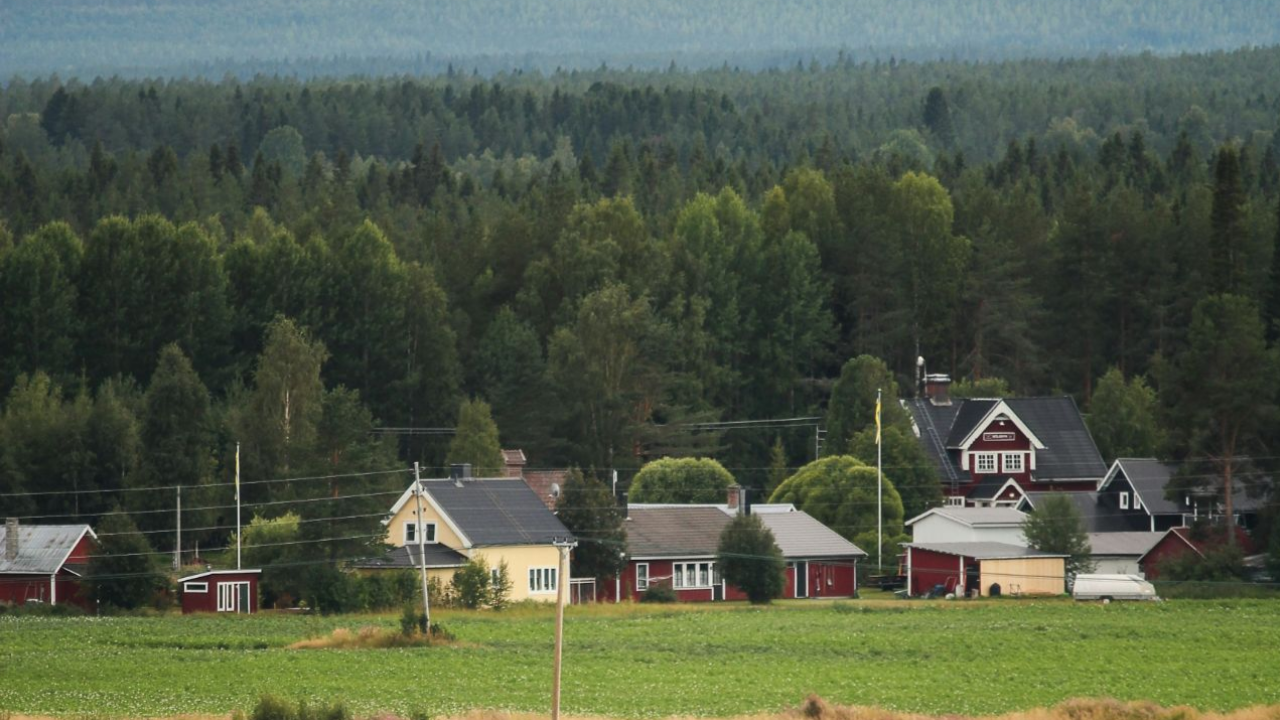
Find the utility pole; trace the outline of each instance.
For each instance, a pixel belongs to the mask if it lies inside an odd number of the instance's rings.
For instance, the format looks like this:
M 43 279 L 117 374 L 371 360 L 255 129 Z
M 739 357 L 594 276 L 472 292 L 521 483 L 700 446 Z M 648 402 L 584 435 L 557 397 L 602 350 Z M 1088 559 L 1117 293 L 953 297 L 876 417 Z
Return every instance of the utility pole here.
M 176 517 L 176 536 L 175 551 L 173 563 L 174 570 L 177 571 L 181 569 L 181 534 L 182 530 L 181 515 L 181 484 L 177 488 Z
M 426 632 L 430 635 L 430 616 L 427 572 L 425 558 L 425 539 L 424 524 L 422 520 L 422 504 L 421 499 L 422 491 L 419 462 L 414 462 L 414 492 L 416 504 L 416 525 L 415 532 L 418 542 L 420 556 L 419 560 L 421 575 L 422 595 L 424 611 L 424 616 L 426 620 Z
M 877 455 L 877 567 L 879 572 L 883 574 L 883 514 L 882 505 L 883 499 L 882 448 L 881 417 L 881 394 L 882 390 L 878 388 L 875 414 Z
M 241 569 L 241 548 L 242 544 L 241 515 L 240 474 L 240 443 L 236 442 L 235 469 L 235 490 L 236 512 L 236 564 L 237 570 Z
M 561 677 L 563 638 L 563 625 L 567 578 L 569 571 L 569 551 L 577 545 L 576 541 L 568 539 L 555 539 L 553 543 L 559 550 L 559 567 L 557 573 L 557 587 L 556 618 L 554 652 L 554 672 L 551 720 L 560 720 Z

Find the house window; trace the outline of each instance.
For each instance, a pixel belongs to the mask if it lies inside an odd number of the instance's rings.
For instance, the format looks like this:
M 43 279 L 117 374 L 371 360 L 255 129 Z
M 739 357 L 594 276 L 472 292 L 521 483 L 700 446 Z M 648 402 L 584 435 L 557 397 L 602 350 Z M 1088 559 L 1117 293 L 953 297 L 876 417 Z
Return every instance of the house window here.
M 673 563 L 673 587 L 677 589 L 704 588 L 711 587 L 718 579 L 718 573 L 713 562 L 691 562 L 687 563 Z
M 557 579 L 558 569 L 553 567 L 547 567 L 543 568 L 529 568 L 529 594 L 542 594 L 556 592 L 558 588 Z
M 1010 473 L 1019 473 L 1023 472 L 1023 455 L 1020 453 L 1006 453 L 1002 455 L 1003 465 L 1003 472 Z
M 490 568 L 490 579 L 491 587 L 498 588 L 501 583 L 501 568 Z
M 975 465 L 975 471 L 978 473 L 992 473 L 996 472 L 996 453 L 974 453 Z
M 419 540 L 415 531 L 418 526 L 412 522 L 405 522 L 404 529 L 405 544 L 418 544 Z M 422 525 L 424 531 L 423 542 L 433 544 L 437 542 L 436 535 L 436 523 L 429 522 Z
M 208 590 L 208 582 L 189 582 L 184 584 L 184 592 L 193 593 L 206 593 Z
M 1130 509 L 1129 494 L 1126 492 L 1120 492 L 1119 497 L 1120 509 Z
M 636 566 L 636 591 L 647 591 L 649 587 L 649 563 L 638 563 Z
M 1139 495 L 1135 491 L 1132 496 L 1132 508 L 1136 510 L 1141 510 L 1141 501 Z

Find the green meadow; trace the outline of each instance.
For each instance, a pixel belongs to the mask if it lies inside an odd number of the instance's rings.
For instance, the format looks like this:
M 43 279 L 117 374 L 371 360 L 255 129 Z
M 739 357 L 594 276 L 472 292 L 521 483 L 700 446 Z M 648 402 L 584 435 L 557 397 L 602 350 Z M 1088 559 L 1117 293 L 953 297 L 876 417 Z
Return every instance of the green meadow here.
M 724 717 L 792 708 L 813 692 L 830 702 L 933 714 L 989 715 L 1052 705 L 1067 699 L 1105 697 L 1221 711 L 1280 702 L 1280 602 L 1261 600 L 1183 600 L 1154 604 L 1082 604 L 1011 599 L 953 603 L 899 602 L 785 603 L 762 609 L 743 606 L 574 606 L 567 611 L 563 701 L 566 714 L 636 718 L 681 715 Z M 554 614 L 550 608 L 517 607 L 504 612 L 440 612 L 436 617 L 458 637 L 453 646 L 397 649 L 293 650 L 288 645 L 341 628 L 396 627 L 394 615 L 317 617 L 288 615 L 65 618 L 0 616 L 0 711 L 20 715 L 148 717 L 247 710 L 263 692 L 310 701 L 343 701 L 356 713 L 441 714 L 481 709 L 543 713 L 549 708 Z

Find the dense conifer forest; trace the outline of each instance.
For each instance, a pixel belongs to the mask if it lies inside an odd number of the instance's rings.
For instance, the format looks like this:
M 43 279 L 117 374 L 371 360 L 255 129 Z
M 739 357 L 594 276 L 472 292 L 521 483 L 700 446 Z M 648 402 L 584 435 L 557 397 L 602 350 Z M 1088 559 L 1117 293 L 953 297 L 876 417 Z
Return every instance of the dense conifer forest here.
M 318 496 L 359 498 L 302 513 L 327 538 L 368 525 L 409 476 L 352 474 L 443 463 L 447 435 L 386 433 L 387 428 L 452 428 L 464 398 L 488 401 L 505 447 L 523 447 L 532 466 L 632 470 L 661 455 L 714 454 L 744 483 L 762 488 L 814 456 L 813 427 L 705 433 L 705 422 L 822 416 L 845 361 L 864 354 L 882 359 L 906 396 L 913 392 L 916 357 L 970 385 L 1026 394 L 1071 394 L 1086 412 L 1128 391 L 1160 395 L 1149 437 L 1125 446 L 1121 431 L 1094 430 L 1111 449 L 1179 456 L 1210 454 L 1189 405 L 1214 328 L 1238 327 L 1231 362 L 1254 363 L 1267 382 L 1247 388 L 1257 418 L 1271 417 L 1276 393 L 1273 341 L 1279 312 L 1280 94 L 1274 83 L 1280 47 L 1192 55 L 997 62 L 832 61 L 771 70 L 579 71 L 359 79 L 152 80 L 41 78 L 11 80 L 0 92 L 0 487 L 6 511 L 32 518 L 94 517 L 120 503 L 163 545 L 172 500 L 138 488 L 228 483 L 240 442 L 248 501 L 264 513 Z M 211 542 L 226 538 L 226 497 L 210 495 L 199 521 Z M 1237 452 L 1267 462 L 1274 432 L 1258 423 Z

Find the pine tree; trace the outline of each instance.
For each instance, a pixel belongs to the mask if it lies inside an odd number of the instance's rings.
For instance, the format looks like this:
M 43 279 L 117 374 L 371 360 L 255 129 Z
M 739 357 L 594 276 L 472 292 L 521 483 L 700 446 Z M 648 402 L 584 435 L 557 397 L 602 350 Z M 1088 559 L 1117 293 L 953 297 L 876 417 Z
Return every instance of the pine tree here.
M 751 604 L 766 604 L 784 593 L 786 562 L 773 534 L 758 515 L 738 515 L 722 530 L 717 551 L 716 566 L 725 581 L 743 591 Z
M 1242 182 L 1239 154 L 1235 147 L 1228 145 L 1220 148 L 1215 164 L 1215 175 L 1211 221 L 1212 232 L 1210 243 L 1213 268 L 1211 293 L 1242 293 L 1247 234 L 1244 222 L 1244 206 L 1246 199 Z
M 459 409 L 456 433 L 449 446 L 446 463 L 452 464 L 469 463 L 475 477 L 502 477 L 505 465 L 499 441 L 498 427 L 492 420 L 490 406 L 482 400 L 464 400 Z
M 579 541 L 578 547 L 574 550 L 573 567 L 575 576 L 601 578 L 617 576 L 626 565 L 627 536 L 621 509 L 607 486 L 594 477 L 588 477 L 575 467 L 568 473 L 556 505 L 556 515 L 565 526 Z

